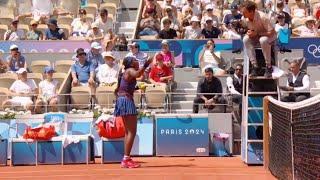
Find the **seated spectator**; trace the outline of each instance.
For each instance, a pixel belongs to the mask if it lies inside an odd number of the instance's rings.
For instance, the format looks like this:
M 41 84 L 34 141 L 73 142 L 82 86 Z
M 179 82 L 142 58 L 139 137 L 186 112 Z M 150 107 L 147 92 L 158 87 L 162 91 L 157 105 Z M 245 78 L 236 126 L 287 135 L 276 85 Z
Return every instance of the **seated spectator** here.
M 11 72 L 15 72 L 19 70 L 21 68 L 27 68 L 27 64 L 24 56 L 21 55 L 21 52 L 19 52 L 18 46 L 13 44 L 13 45 L 10 46 L 10 55 L 6 58 L 7 64 L 7 70 Z
M 313 15 L 318 21 L 320 18 L 320 2 L 315 4 L 314 3 L 313 10 Z
M 183 35 L 184 39 L 199 39 L 203 36 L 201 34 L 200 21 L 197 16 L 193 16 L 191 19 L 191 25 L 186 27 Z
M 106 34 L 105 32 L 104 41 L 106 41 L 110 40 L 115 41 L 117 37 L 115 33 L 114 35 L 114 31 L 113 33 L 112 29 L 109 29 L 107 32 Z
M 104 60 L 100 52 L 101 48 L 101 47 L 100 43 L 96 42 L 92 42 L 94 43 L 91 43 L 91 48 L 90 50 L 86 52 L 87 56 L 87 61 L 91 63 L 92 63 L 92 64 L 94 68 L 95 69 L 102 64 L 104 64 Z
M 146 18 L 142 19 L 140 22 L 140 27 L 141 31 L 139 33 L 140 36 L 151 35 L 157 35 L 160 29 L 160 23 L 156 17 L 155 19 L 155 13 L 152 9 L 148 9 L 147 13 Z
M 194 0 L 187 0 L 187 4 L 186 5 L 182 7 L 182 14 L 185 14 L 185 11 L 190 8 L 192 9 L 193 15 L 194 16 L 201 16 L 201 11 L 199 6 L 195 5 Z
M 300 65 L 298 61 L 294 61 L 290 63 L 290 71 L 291 71 L 288 76 L 287 85 L 285 86 L 280 86 L 279 88 L 285 91 L 290 91 L 289 96 L 285 96 L 281 98 L 281 101 L 288 102 L 298 102 L 306 99 L 310 97 L 309 89 L 310 85 L 309 76 L 304 72 L 300 71 Z
M 208 40 L 206 44 L 205 46 L 204 44 L 204 48 L 200 53 L 200 68 L 201 68 L 203 73 L 207 68 L 211 68 L 215 76 L 224 75 L 225 73 L 225 71 L 223 69 L 219 68 L 219 64 L 221 63 L 220 54 L 216 52 L 215 51 L 215 44 L 214 40 Z
M 86 14 L 87 14 L 85 9 L 80 9 L 79 12 L 79 18 L 75 18 L 71 23 L 72 31 L 71 35 L 74 36 L 78 36 L 85 37 L 90 28 L 90 21 L 89 23 L 86 19 Z
M 120 34 L 116 39 L 116 41 L 114 47 L 115 51 L 128 51 L 128 43 L 127 39 L 124 34 Z M 107 49 L 106 51 L 108 51 Z
M 164 16 L 165 15 L 161 20 L 161 31 L 164 27 L 163 22 L 165 19 L 170 19 L 171 22 L 170 27 L 171 28 L 177 31 L 181 30 L 180 29 L 180 23 L 176 17 L 176 15 L 175 17 L 170 6 L 169 6 L 165 8 L 165 12 Z
M 24 40 L 25 38 L 25 34 L 23 30 L 22 29 L 18 29 L 18 25 L 19 21 L 16 19 L 14 20 L 13 20 L 9 28 L 5 33 L 4 36 L 4 40 L 11 41 Z
M 43 33 L 39 30 L 37 29 L 38 25 L 38 22 L 34 20 L 33 19 L 30 23 L 30 31 L 27 32 L 26 37 L 27 40 L 43 40 Z
M 161 43 L 161 50 L 160 54 L 161 53 L 163 57 L 163 63 L 167 66 L 171 68 L 173 68 L 175 65 L 174 55 L 171 52 L 169 48 L 169 42 L 167 40 L 163 40 Z
M 277 33 L 279 39 L 280 31 L 282 31 L 283 30 L 288 32 L 289 28 L 289 24 L 285 22 L 285 15 L 284 13 L 281 13 L 277 14 L 277 23 L 275 25 L 275 30 Z
M 156 1 L 157 0 L 145 0 L 146 5 L 144 6 L 142 14 L 142 18 L 147 18 L 149 17 L 148 12 L 152 11 L 153 13 L 154 11 L 154 17 L 157 18 L 161 19 L 162 17 L 162 10 L 160 6 Z
M 31 11 L 32 13 L 23 14 L 18 16 L 19 20 L 21 18 L 29 17 L 31 17 L 35 20 L 43 24 L 48 20 L 53 13 L 54 10 L 52 0 L 32 0 L 32 6 Z
M 227 31 L 224 31 L 222 37 L 222 38 L 227 39 L 241 39 L 241 36 L 237 30 L 238 26 L 238 21 L 240 20 L 232 20 L 228 26 L 228 27 Z
M 78 50 L 77 48 L 77 55 L 78 61 L 77 61 L 71 66 L 72 78 L 72 87 L 79 86 L 79 85 L 84 86 L 89 86 L 93 88 L 94 88 L 95 84 L 94 77 L 94 71 L 95 71 L 93 63 L 87 61 L 86 53 L 83 48 L 79 48 Z
M 110 40 L 106 42 L 106 47 L 105 45 L 106 49 L 105 47 L 105 52 L 111 52 L 114 58 L 115 58 L 115 62 L 118 63 L 119 63 L 121 58 L 119 53 L 115 48 L 114 42 Z M 126 48 L 127 50 L 127 46 L 126 44 Z
M 234 21 L 235 20 L 241 20 L 242 16 L 240 13 L 239 9 L 237 5 L 232 5 L 230 9 L 231 9 L 231 14 L 226 14 L 223 19 L 223 23 L 224 23 L 223 27 L 223 31 L 224 29 L 225 31 L 229 29 L 230 29 L 230 23 Z
M 104 36 L 102 32 L 102 29 L 100 29 L 98 24 L 96 23 L 92 23 L 91 27 L 92 29 L 87 32 L 87 34 L 86 38 L 89 43 L 96 42 L 100 43 L 102 42 L 100 41 L 104 39 Z
M 172 2 L 174 1 L 172 0 L 164 0 L 163 2 L 162 9 L 163 9 L 162 13 L 165 17 L 165 13 L 166 14 L 168 9 L 169 9 L 174 13 L 171 13 L 175 16 L 173 17 L 178 17 L 177 8 Z
M 224 103 L 224 100 L 221 94 L 222 92 L 222 88 L 221 81 L 216 77 L 214 77 L 212 68 L 208 68 L 206 69 L 205 70 L 205 77 L 201 78 L 198 83 L 197 92 L 197 96 L 194 100 L 193 109 L 193 113 L 198 113 L 199 109 L 199 104 L 204 104 L 204 107 L 211 109 L 215 108 L 215 105 L 220 103 Z
M 307 17 L 307 9 L 304 3 L 302 3 L 302 0 L 295 0 L 296 4 L 295 5 L 291 7 L 292 24 L 295 28 L 296 27 L 300 26 L 302 21 L 303 21 L 303 19 Z
M 217 6 L 221 3 L 216 0 L 201 0 L 201 9 L 206 9 L 206 8 L 208 5 L 212 7 L 213 9 L 220 8 Z
M 239 64 L 237 64 L 235 69 L 235 73 L 227 78 L 226 82 L 227 88 L 227 90 L 231 93 L 232 97 L 232 102 L 239 104 L 239 108 L 238 111 L 241 116 L 242 106 L 242 102 L 243 84 L 243 65 Z
M 284 11 L 284 4 L 283 0 L 279 0 L 278 2 L 277 0 L 277 9 L 276 13 L 279 14 L 284 14 L 285 18 L 284 17 L 285 23 L 287 23 L 288 25 L 291 24 L 291 18 L 290 14 Z
M 218 17 L 215 15 L 214 15 L 213 11 L 213 7 L 211 5 L 207 5 L 206 7 L 206 11 L 203 16 L 201 20 L 201 27 L 204 28 L 206 24 L 206 20 L 209 16 L 214 22 L 218 23 L 219 21 Z
M 47 24 L 48 25 L 48 29 L 45 30 L 45 40 L 62 40 L 62 39 L 66 40 L 67 38 L 66 34 L 65 34 L 63 29 L 59 28 L 57 24 L 57 20 L 55 19 L 50 19 Z
M 172 90 L 170 82 L 171 83 L 173 80 L 173 74 L 171 68 L 165 65 L 163 61 L 164 59 L 163 55 L 159 53 L 155 56 L 156 64 L 153 66 L 152 67 L 149 76 L 149 80 L 152 84 L 159 85 L 167 87 L 166 89 L 169 91 L 170 90 Z
M 210 38 L 217 38 L 221 35 L 221 31 L 220 29 L 216 27 L 217 26 L 217 22 L 215 21 L 214 20 L 215 26 L 213 24 L 213 21 L 211 17 L 206 17 L 206 24 L 204 30 L 203 28 L 201 33 L 203 37 L 207 39 Z
M 37 86 L 34 80 L 30 79 L 27 78 L 27 70 L 24 68 L 20 68 L 17 72 L 18 76 L 18 80 L 17 80 L 11 85 L 10 90 L 12 94 L 13 98 L 8 100 L 4 101 L 2 105 L 4 109 L 5 108 L 11 107 L 22 106 L 25 110 L 29 110 L 32 111 L 33 109 L 33 103 L 32 98 L 37 92 Z
M 99 29 L 102 29 L 103 30 L 103 34 L 106 35 L 108 33 L 109 29 L 113 28 L 111 27 L 110 26 L 108 20 L 108 10 L 106 9 L 101 9 L 100 12 L 100 17 L 96 19 L 95 23 L 98 24 Z
M 38 97 L 36 101 L 35 108 L 35 112 L 38 113 L 42 113 L 41 110 L 44 105 L 49 105 L 51 113 L 52 112 L 57 112 L 58 108 L 57 106 L 58 102 L 58 81 L 54 79 L 53 78 L 54 69 L 51 67 L 49 66 L 44 68 L 44 77 L 45 79 L 39 83 L 39 93 Z
M 298 27 L 294 29 L 293 28 L 292 34 L 297 36 L 304 37 L 318 37 L 320 36 L 320 32 L 316 24 L 316 20 L 311 16 L 309 16 L 306 18 L 305 25 Z
M 163 18 L 164 20 L 162 21 L 163 25 L 164 28 L 161 30 L 157 36 L 158 39 L 177 39 L 177 34 L 176 30 L 175 30 L 171 28 L 170 29 L 171 24 L 172 24 L 170 19 L 168 18 Z
M 100 65 L 97 70 L 97 78 L 100 84 L 98 85 L 103 86 L 111 86 L 116 85 L 119 74 L 120 69 L 119 65 L 115 62 L 115 58 L 112 53 L 112 52 L 108 51 L 110 52 L 103 52 L 102 55 L 104 59 L 105 63 L 105 64 Z
M 128 45 L 130 52 L 125 56 L 128 57 L 133 57 L 137 60 L 139 64 L 139 68 L 143 67 L 144 63 L 148 60 L 148 55 L 145 53 L 141 51 L 140 50 L 140 45 L 135 42 L 131 43 L 128 44 Z M 145 74 L 138 78 L 136 79 L 139 81 L 143 81 L 148 77 L 146 73 L 150 72 L 148 68 L 145 73 Z
M 182 13 L 182 16 L 180 20 L 181 24 L 182 28 L 183 27 L 189 26 L 191 22 L 191 18 L 193 17 L 193 13 L 192 8 L 188 7 L 188 9 L 187 7 L 184 13 Z

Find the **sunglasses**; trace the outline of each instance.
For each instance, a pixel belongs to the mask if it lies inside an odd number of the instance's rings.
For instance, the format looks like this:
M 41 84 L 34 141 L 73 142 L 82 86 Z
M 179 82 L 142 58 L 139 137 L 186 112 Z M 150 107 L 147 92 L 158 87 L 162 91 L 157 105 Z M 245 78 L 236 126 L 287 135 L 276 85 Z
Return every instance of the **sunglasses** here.
M 86 56 L 86 53 L 82 53 L 77 56 Z
M 237 71 L 243 70 L 239 68 L 235 69 Z

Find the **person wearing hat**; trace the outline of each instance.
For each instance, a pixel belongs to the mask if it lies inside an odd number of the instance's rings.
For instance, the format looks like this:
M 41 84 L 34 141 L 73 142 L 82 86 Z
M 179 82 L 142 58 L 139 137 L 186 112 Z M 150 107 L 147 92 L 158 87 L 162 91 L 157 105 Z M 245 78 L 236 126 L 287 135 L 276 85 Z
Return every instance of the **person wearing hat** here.
M 92 63 L 95 69 L 99 66 L 99 65 L 104 64 L 104 60 L 100 52 L 102 48 L 100 44 L 101 43 L 96 42 L 92 42 L 91 45 L 91 51 L 90 49 L 87 53 L 86 51 L 87 55 L 87 61 Z
M 229 26 L 231 22 L 232 21 L 236 20 L 240 21 L 242 17 L 242 16 L 239 11 L 238 5 L 234 4 L 232 4 L 230 10 L 231 8 L 231 14 L 226 14 L 223 19 L 223 23 L 224 23 L 222 28 L 224 28 L 222 29 L 226 31 L 231 28 L 229 27 L 231 26 Z
M 291 17 L 289 13 L 285 11 L 284 10 L 285 4 L 283 0 L 278 0 L 276 6 L 277 10 L 276 11 L 277 14 L 281 14 L 280 13 L 284 14 L 285 18 L 284 17 L 285 23 L 290 24 L 291 24 Z
M 85 37 L 90 28 L 90 24 L 86 19 L 86 15 L 87 13 L 85 9 L 79 9 L 79 14 L 78 12 L 79 17 L 74 19 L 71 24 L 72 30 L 71 34 L 72 36 L 76 36 Z
M 72 80 L 72 87 L 79 86 L 88 86 L 92 88 L 93 91 L 95 87 L 94 75 L 95 77 L 95 70 L 94 66 L 92 62 L 87 61 L 86 53 L 83 48 L 78 48 L 76 52 L 78 61 L 77 61 L 71 66 Z
M 200 39 L 202 37 L 201 33 L 200 22 L 199 18 L 197 16 L 193 16 L 191 19 L 191 25 L 186 27 L 184 32 L 183 33 L 182 37 L 184 37 L 184 39 Z
M 305 21 L 305 25 L 300 26 L 292 30 L 292 34 L 299 37 L 318 37 L 320 36 L 320 32 L 318 28 L 319 26 L 318 24 L 317 26 L 316 19 L 312 16 L 308 16 Z
M 25 33 L 22 29 L 18 29 L 18 25 L 19 21 L 18 19 L 14 19 L 11 23 L 8 30 L 5 32 L 4 36 L 4 40 L 8 41 L 12 41 L 23 40 L 25 39 Z
M 27 71 L 25 68 L 21 68 L 17 71 L 18 79 L 11 86 L 9 90 L 11 91 L 13 98 L 5 101 L 2 103 L 3 108 L 9 108 L 18 106 L 22 106 L 25 110 L 29 110 L 32 111 L 33 109 L 33 103 L 32 98 L 37 92 L 37 86 L 34 80 L 32 79 L 28 79 L 27 76 Z
M 94 22 L 94 23 L 91 24 L 91 30 L 89 30 L 86 36 L 86 39 L 89 43 L 96 42 L 100 43 L 102 39 L 103 41 L 104 37 L 104 36 L 101 29 L 100 29 L 98 24 Z
M 140 21 L 140 25 L 139 27 L 141 31 L 139 33 L 140 36 L 157 35 L 161 28 L 159 20 L 155 17 L 155 11 L 151 9 L 147 9 L 147 13 L 145 18 Z
M 116 85 L 120 69 L 119 65 L 115 62 L 115 57 L 114 57 L 112 52 L 108 51 L 110 52 L 103 52 L 102 55 L 103 59 L 104 57 L 105 64 L 100 65 L 97 70 L 97 80 L 98 80 L 100 84 L 98 85 L 103 86 L 112 86 Z
M 179 31 L 180 29 L 180 23 L 174 14 L 172 9 L 171 6 L 166 6 L 164 12 L 165 10 L 164 16 L 161 20 L 161 31 L 164 27 L 163 22 L 165 19 L 170 19 L 171 23 L 170 28 L 175 29 L 173 30 Z
M 187 0 L 186 5 L 185 4 L 182 8 L 182 14 L 185 14 L 185 11 L 189 8 L 191 8 L 194 16 L 199 16 L 201 15 L 201 11 L 199 6 L 197 6 L 194 2 L 194 0 Z
M 220 37 L 221 33 L 221 30 L 218 28 L 214 26 L 213 25 L 213 21 L 211 17 L 206 17 L 206 23 L 205 28 L 203 28 L 201 33 L 203 37 L 207 39 L 210 38 L 216 38 Z M 215 23 L 217 23 L 216 21 Z
M 166 66 L 163 61 L 164 59 L 163 55 L 160 53 L 158 53 L 155 57 L 156 63 L 154 66 L 153 65 L 149 74 L 149 80 L 152 84 L 159 85 L 166 87 L 167 90 L 171 90 L 172 89 L 166 86 L 171 84 L 168 84 L 173 81 L 173 73 L 170 67 Z
M 133 57 L 137 60 L 139 64 L 139 68 L 143 67 L 143 66 L 148 59 L 148 55 L 145 53 L 141 51 L 140 50 L 140 46 L 139 44 L 135 42 L 132 42 L 128 44 L 128 45 L 130 52 L 125 56 L 128 57 Z M 141 81 L 145 80 L 146 74 L 144 74 L 140 77 L 136 79 L 139 81 Z M 149 70 L 148 68 L 147 71 Z
M 59 28 L 57 24 L 57 20 L 52 18 L 50 19 L 49 19 L 47 24 L 48 28 L 48 29 L 45 30 L 45 38 L 43 39 L 48 40 L 63 40 L 61 39 L 66 40 L 67 38 L 67 37 L 63 29 Z
M 21 68 L 27 68 L 27 64 L 24 56 L 21 55 L 21 52 L 19 52 L 18 46 L 14 44 L 10 46 L 10 54 L 6 59 L 8 68 L 7 66 L 7 69 L 8 71 L 15 72 L 19 70 Z
M 209 4 L 206 6 L 206 10 L 204 14 L 201 19 L 201 28 L 205 28 L 206 26 L 206 21 L 209 16 L 211 18 L 213 22 L 219 22 L 219 20 L 217 16 L 213 13 L 214 8 L 213 7 L 211 4 Z M 216 27 L 218 25 L 217 23 Z
M 39 30 L 37 29 L 38 25 L 38 22 L 34 20 L 33 19 L 30 23 L 30 31 L 27 32 L 26 37 L 27 40 L 43 40 L 43 33 Z
M 160 54 L 162 54 L 164 63 L 165 65 L 171 68 L 173 68 L 175 65 L 174 55 L 171 52 L 169 48 L 169 44 L 168 40 L 162 40 L 161 45 L 161 49 Z
M 276 15 L 277 21 L 277 23 L 275 25 L 275 30 L 277 33 L 279 37 L 279 32 L 283 30 L 285 30 L 283 31 L 289 30 L 289 24 L 285 22 L 285 13 L 281 12 Z
M 170 27 L 172 23 L 170 19 L 168 18 L 162 18 L 165 20 L 162 20 L 163 26 L 164 27 L 159 33 L 157 36 L 157 39 L 177 39 L 177 34 L 176 30 L 175 30 L 171 28 Z
M 303 19 L 307 17 L 308 11 L 308 10 L 304 1 L 302 3 L 302 0 L 295 0 L 295 2 L 291 8 L 290 10 L 292 19 L 292 23 L 293 27 L 297 27 L 303 24 Z
M 172 14 L 175 16 L 173 17 L 178 17 L 177 8 L 174 4 L 173 6 L 173 0 L 164 0 L 162 6 L 163 11 L 161 12 L 165 15 L 167 12 L 165 11 L 170 10 L 173 12 Z
M 57 106 L 58 102 L 58 90 L 59 84 L 58 80 L 54 79 L 53 78 L 53 73 L 55 72 L 53 68 L 54 67 L 48 66 L 44 68 L 44 80 L 42 80 L 39 84 L 39 94 L 35 104 L 35 112 L 38 113 L 42 113 L 41 110 L 44 105 L 48 105 L 50 107 L 50 111 L 52 112 L 56 112 L 58 110 Z

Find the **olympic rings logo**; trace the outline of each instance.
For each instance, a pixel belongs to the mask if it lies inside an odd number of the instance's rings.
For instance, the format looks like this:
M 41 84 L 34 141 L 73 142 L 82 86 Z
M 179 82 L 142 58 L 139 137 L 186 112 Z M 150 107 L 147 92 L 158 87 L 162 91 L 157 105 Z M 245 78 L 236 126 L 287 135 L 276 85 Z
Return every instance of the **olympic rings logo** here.
M 314 56 L 316 58 L 320 58 L 320 45 L 318 46 L 314 44 L 312 44 L 308 46 L 308 52 Z

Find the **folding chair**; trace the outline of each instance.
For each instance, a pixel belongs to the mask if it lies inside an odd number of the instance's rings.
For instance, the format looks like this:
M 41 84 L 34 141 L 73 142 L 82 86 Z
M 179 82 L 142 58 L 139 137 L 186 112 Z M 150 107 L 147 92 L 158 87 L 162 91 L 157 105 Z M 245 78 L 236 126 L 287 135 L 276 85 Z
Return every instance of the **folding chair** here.
M 116 86 L 99 86 L 96 90 L 96 95 L 97 105 L 98 103 L 101 107 L 112 108 L 112 107 L 114 103 L 116 98 L 114 94 L 114 92 L 116 88 Z
M 90 87 L 84 86 L 79 86 L 75 87 L 72 87 L 71 92 L 71 103 L 73 108 L 82 109 L 90 109 L 91 105 L 91 101 L 92 99 L 91 95 L 91 91 Z

